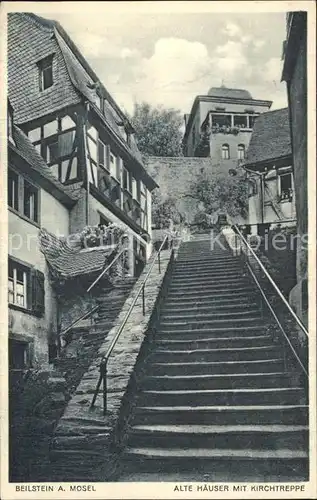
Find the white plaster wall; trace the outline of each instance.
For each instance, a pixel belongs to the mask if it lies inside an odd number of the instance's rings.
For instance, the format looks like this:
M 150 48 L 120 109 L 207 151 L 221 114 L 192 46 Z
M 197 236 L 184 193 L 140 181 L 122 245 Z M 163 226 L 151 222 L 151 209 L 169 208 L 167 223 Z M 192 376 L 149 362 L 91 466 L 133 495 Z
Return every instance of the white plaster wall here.
M 40 250 L 38 239 L 39 227 L 31 223 L 9 210 L 8 219 L 9 239 L 8 244 L 9 252 L 9 256 L 14 257 L 35 268 L 44 273 L 45 277 L 45 311 L 44 316 L 39 318 L 25 311 L 9 308 L 9 335 L 14 338 L 24 338 L 27 340 L 32 340 L 34 344 L 34 362 L 44 367 L 48 362 L 48 341 L 51 336 L 54 337 L 57 331 L 57 306 L 55 294 L 49 282 L 49 274 L 47 265 L 44 256 Z M 40 212 L 41 226 L 58 236 L 64 235 L 68 236 L 69 217 L 68 210 L 49 193 L 41 190 L 40 195 Z

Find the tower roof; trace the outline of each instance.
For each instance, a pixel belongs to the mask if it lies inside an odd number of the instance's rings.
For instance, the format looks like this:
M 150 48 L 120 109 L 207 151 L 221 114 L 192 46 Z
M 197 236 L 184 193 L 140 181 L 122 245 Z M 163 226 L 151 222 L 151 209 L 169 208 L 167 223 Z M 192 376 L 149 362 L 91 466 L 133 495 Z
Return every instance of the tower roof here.
M 228 88 L 224 86 L 220 86 L 222 87 L 211 87 L 208 92 L 208 96 L 223 98 L 244 99 L 252 99 L 250 92 L 244 89 L 236 89 Z

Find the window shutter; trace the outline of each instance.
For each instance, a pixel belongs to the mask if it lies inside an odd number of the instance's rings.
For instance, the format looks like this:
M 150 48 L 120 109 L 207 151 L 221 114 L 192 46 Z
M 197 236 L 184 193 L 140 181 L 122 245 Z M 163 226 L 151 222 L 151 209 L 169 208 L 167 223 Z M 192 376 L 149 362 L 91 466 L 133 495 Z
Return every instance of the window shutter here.
M 32 309 L 33 313 L 39 316 L 43 316 L 45 308 L 45 297 L 44 282 L 45 278 L 43 273 L 33 268 L 31 278 L 31 289 L 32 305 Z
M 106 152 L 105 150 L 106 156 L 106 167 L 110 172 L 110 146 L 108 145 L 106 145 Z

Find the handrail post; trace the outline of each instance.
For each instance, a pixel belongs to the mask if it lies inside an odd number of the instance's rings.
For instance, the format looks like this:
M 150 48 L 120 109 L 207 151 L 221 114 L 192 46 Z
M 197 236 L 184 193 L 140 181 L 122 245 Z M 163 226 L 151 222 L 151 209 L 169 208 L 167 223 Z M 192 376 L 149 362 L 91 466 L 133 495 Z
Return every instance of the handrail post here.
M 160 254 L 160 250 L 158 253 L 158 268 L 160 274 L 161 272 L 161 267 Z
M 103 358 L 100 365 L 100 375 L 102 379 L 103 385 L 103 415 L 105 416 L 107 412 L 107 359 Z
M 143 317 L 145 314 L 145 282 L 142 287 L 142 305 Z

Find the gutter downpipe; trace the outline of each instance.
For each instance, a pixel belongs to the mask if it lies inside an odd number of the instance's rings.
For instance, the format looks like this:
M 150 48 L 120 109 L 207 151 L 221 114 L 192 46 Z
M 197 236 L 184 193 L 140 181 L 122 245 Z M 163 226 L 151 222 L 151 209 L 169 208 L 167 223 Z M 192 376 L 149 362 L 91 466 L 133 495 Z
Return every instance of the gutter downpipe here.
M 85 108 L 86 112 L 84 116 L 84 124 L 83 128 L 84 134 L 84 152 L 86 171 L 86 215 L 86 226 L 90 225 L 89 224 L 89 210 L 90 188 L 89 184 L 88 167 L 88 152 L 89 148 L 88 148 L 87 123 L 87 118 L 89 110 L 89 104 L 87 101 L 85 104 Z

